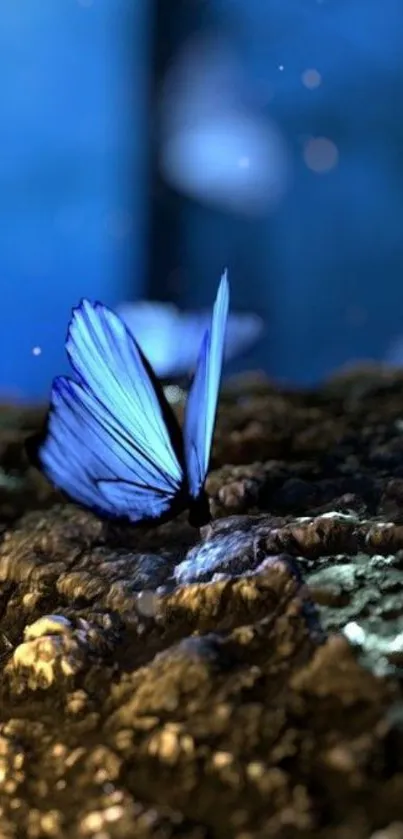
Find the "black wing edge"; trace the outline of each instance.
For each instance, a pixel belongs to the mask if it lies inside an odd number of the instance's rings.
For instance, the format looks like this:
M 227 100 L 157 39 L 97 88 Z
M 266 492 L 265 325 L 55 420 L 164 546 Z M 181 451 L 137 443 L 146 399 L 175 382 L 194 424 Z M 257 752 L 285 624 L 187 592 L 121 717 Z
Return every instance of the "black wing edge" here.
M 185 479 L 186 474 L 184 448 L 182 431 L 178 421 L 164 393 L 163 386 L 135 338 L 125 324 L 123 324 L 127 332 L 134 343 L 140 356 L 145 369 L 149 377 L 155 392 L 161 411 L 164 422 L 168 432 L 171 443 L 180 465 Z
M 28 436 L 24 442 L 24 447 L 29 463 L 40 471 L 43 471 L 39 453 L 42 446 L 45 441 L 48 434 L 48 415 L 42 425 L 41 429 Z

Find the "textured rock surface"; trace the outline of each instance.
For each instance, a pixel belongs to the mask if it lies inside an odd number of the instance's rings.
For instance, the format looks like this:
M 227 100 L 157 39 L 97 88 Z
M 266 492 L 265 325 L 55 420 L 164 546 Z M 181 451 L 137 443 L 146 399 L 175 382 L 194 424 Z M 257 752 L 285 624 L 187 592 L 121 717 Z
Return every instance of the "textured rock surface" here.
M 0 837 L 7 839 L 54 837 L 105 839 L 182 837 L 188 839 L 403 839 L 403 707 L 401 689 L 403 661 L 403 379 L 395 374 L 370 369 L 340 376 L 312 395 L 282 392 L 260 379 L 231 384 L 222 400 L 211 473 L 207 482 L 215 520 L 199 534 L 182 518 L 150 530 L 112 526 L 64 501 L 26 462 L 22 441 L 40 422 L 40 413 L 3 406 L 0 413 Z

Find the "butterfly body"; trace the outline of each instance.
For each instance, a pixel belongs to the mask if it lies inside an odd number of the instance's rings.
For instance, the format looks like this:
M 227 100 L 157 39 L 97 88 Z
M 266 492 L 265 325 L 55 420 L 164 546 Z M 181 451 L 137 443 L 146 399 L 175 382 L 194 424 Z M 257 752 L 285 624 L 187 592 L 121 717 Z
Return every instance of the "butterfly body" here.
M 46 429 L 40 440 L 29 447 L 37 463 L 51 481 L 75 501 L 104 517 L 141 523 L 171 518 L 187 508 L 190 522 L 198 527 L 210 520 L 209 507 L 204 485 L 209 465 L 221 373 L 229 298 L 227 274 L 222 277 L 213 311 L 211 326 L 205 333 L 193 382 L 190 388 L 182 431 L 154 371 L 135 340 L 118 316 L 101 304 L 83 300 L 73 313 L 67 336 L 66 348 L 75 377 L 57 377 L 52 386 L 51 403 Z

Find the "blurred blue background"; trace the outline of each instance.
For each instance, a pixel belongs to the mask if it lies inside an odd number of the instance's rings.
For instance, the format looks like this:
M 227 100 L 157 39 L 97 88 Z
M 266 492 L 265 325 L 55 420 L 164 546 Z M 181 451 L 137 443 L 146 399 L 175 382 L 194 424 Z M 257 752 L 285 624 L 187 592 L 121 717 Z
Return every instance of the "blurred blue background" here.
M 144 264 L 147 245 L 147 118 L 151 43 L 150 4 L 145 0 L 31 0 L 27 3 L 6 0 L 0 6 L 0 71 L 2 76 L 0 162 L 0 392 L 6 396 L 41 398 L 47 396 L 52 376 L 65 367 L 64 340 L 71 308 L 84 294 L 114 304 L 131 293 L 140 294 L 146 281 Z
M 218 0 L 176 0 L 175 9 L 165 0 L 36 0 L 25 3 L 4 0 L 0 10 L 0 64 L 2 78 L 0 160 L 0 396 L 16 398 L 46 398 L 53 375 L 65 369 L 63 342 L 71 308 L 84 294 L 112 305 L 146 298 L 171 301 L 186 309 L 210 306 L 223 266 L 229 266 L 233 307 L 259 312 L 266 321 L 265 335 L 239 366 L 259 366 L 272 375 L 297 383 L 313 383 L 343 364 L 363 358 L 403 360 L 403 120 L 401 109 L 403 89 L 402 0 Z

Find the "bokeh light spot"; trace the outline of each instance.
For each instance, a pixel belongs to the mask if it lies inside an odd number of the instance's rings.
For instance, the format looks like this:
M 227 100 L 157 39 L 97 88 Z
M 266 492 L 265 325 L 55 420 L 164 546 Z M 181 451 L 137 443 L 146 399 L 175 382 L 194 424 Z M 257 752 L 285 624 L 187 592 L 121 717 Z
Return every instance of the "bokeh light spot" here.
M 38 356 L 41 355 L 42 351 L 41 347 L 37 346 L 34 346 L 32 349 L 32 353 L 34 356 Z
M 321 74 L 317 70 L 313 68 L 309 68 L 304 71 L 302 75 L 302 82 L 305 87 L 312 90 L 320 86 L 322 79 Z
M 304 146 L 303 153 L 304 160 L 307 167 L 314 172 L 320 174 L 329 172 L 337 165 L 339 157 L 338 150 L 334 142 L 327 138 L 323 137 L 309 138 Z
M 177 404 L 181 402 L 184 396 L 184 393 L 179 386 L 175 385 L 167 385 L 164 389 L 164 393 L 167 399 L 170 404 Z

